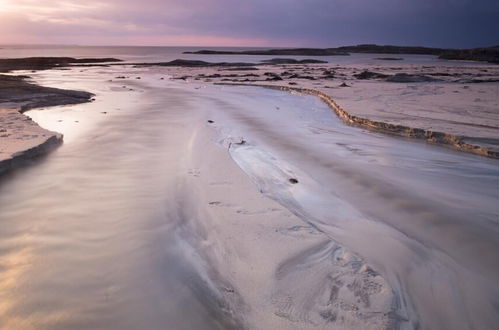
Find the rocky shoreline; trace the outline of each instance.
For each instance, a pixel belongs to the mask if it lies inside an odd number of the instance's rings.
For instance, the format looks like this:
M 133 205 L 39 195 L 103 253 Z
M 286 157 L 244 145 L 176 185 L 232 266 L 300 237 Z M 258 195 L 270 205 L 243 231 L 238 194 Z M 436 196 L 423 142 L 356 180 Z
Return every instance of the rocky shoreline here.
M 470 67 L 394 66 L 344 67 L 331 65 L 324 61 L 308 59 L 302 60 L 275 58 L 261 63 L 213 63 L 202 61 L 184 60 L 156 63 L 119 63 L 136 68 L 158 67 L 173 79 L 219 84 L 257 86 L 314 95 L 326 102 L 345 123 L 394 135 L 418 139 L 466 152 L 499 159 L 499 148 L 498 127 L 493 110 L 489 109 L 494 101 L 495 83 L 499 82 L 499 71 L 494 67 Z M 92 93 L 39 86 L 27 81 L 28 76 L 0 75 L 0 172 L 13 168 L 21 161 L 41 155 L 62 143 L 63 135 L 43 129 L 22 113 L 30 109 L 39 107 L 82 103 L 92 101 Z M 30 58 L 0 60 L 0 70 L 41 70 L 79 65 L 116 65 L 117 59 Z M 437 90 L 443 88 L 448 98 L 460 96 L 463 101 L 443 105 L 447 100 L 443 97 L 435 104 L 428 105 L 433 113 L 418 111 L 419 103 L 429 98 L 428 92 L 421 94 L 415 93 L 413 97 L 422 97 L 417 103 L 412 104 L 412 108 L 402 109 L 403 102 L 397 107 L 400 97 L 399 93 L 406 94 L 426 87 Z M 395 89 L 395 102 L 389 101 L 391 108 L 371 102 L 384 97 L 388 88 Z M 491 98 L 487 106 L 475 114 L 463 109 L 480 101 L 485 97 Z M 379 92 L 370 98 L 355 96 L 371 93 L 374 86 Z M 440 112 L 444 108 L 458 107 L 456 113 Z M 484 86 L 483 88 L 472 88 L 469 84 Z
M 61 134 L 44 129 L 34 122 L 28 116 L 22 115 L 25 111 L 35 108 L 83 103 L 93 101 L 94 94 L 85 91 L 67 90 L 42 86 L 26 81 L 31 77 L 24 75 L 10 75 L 0 74 L 0 173 L 13 169 L 34 158 L 42 155 L 54 149 L 64 141 Z M 6 73 L 16 70 L 27 70 L 31 71 L 68 68 L 76 66 L 97 65 L 108 65 L 114 63 L 123 62 L 119 59 L 113 58 L 83 58 L 61 57 L 30 57 L 24 58 L 0 59 L 0 72 Z
M 69 57 L 31 57 L 27 58 L 0 59 L 0 72 L 9 72 L 15 70 L 42 70 L 80 65 L 111 63 L 122 62 L 120 59 L 112 58 L 84 58 L 80 59 Z
M 468 67 L 455 67 L 387 65 L 361 67 L 357 66 L 335 66 L 318 64 L 302 65 L 287 65 L 258 66 L 248 70 L 243 67 L 236 68 L 214 67 L 168 68 L 167 73 L 180 80 L 221 84 L 251 85 L 316 95 L 325 101 L 345 123 L 389 134 L 422 140 L 457 150 L 493 158 L 499 158 L 499 123 L 495 106 L 497 102 L 497 84 L 499 80 L 499 70 L 495 67 L 472 66 Z M 391 92 L 390 99 L 386 98 Z

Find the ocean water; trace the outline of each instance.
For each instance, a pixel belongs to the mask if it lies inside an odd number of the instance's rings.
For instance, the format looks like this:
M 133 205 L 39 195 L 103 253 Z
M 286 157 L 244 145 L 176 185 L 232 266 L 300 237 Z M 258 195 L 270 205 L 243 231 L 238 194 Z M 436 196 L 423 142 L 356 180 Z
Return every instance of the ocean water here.
M 202 47 L 165 47 L 99 46 L 48 46 L 44 45 L 36 46 L 16 46 L 0 45 L 0 58 L 32 57 L 39 56 L 47 56 L 90 57 L 88 58 L 107 57 L 115 57 L 130 62 L 148 62 L 169 61 L 180 58 L 194 60 L 202 60 L 212 62 L 241 62 L 258 63 L 263 60 L 279 57 L 300 59 L 311 58 L 306 56 L 261 56 L 239 55 L 208 55 L 182 54 L 186 51 L 194 51 L 202 49 L 229 50 L 233 51 L 251 49 L 259 49 L 257 48 Z M 464 61 L 450 61 L 437 59 L 437 56 L 427 55 L 407 55 L 391 54 L 387 55 L 379 54 L 352 54 L 349 56 L 317 56 L 312 58 L 324 60 L 334 64 L 343 65 L 399 65 L 403 64 L 452 66 L 489 65 L 488 63 L 484 63 Z M 400 61 L 395 61 L 377 60 L 381 57 L 389 57 L 404 58 Z

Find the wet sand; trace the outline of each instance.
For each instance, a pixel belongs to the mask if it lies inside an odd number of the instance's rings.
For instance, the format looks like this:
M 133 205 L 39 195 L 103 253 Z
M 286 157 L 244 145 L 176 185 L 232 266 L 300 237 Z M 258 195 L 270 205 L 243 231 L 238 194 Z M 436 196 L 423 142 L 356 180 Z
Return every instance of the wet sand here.
M 27 112 L 42 127 L 65 134 L 65 144 L 34 166 L 19 169 L 0 181 L 1 258 L 0 287 L 0 318 L 8 328 L 163 328 L 165 324 L 176 329 L 278 328 L 293 329 L 443 329 L 493 328 L 497 321 L 497 234 L 498 161 L 346 126 L 316 97 L 251 87 L 215 86 L 193 78 L 194 83 L 167 79 L 177 69 L 116 67 L 49 71 L 33 74 L 37 83 L 68 89 L 83 89 L 96 94 L 96 102 L 68 107 Z
M 84 91 L 65 90 L 40 86 L 27 81 L 29 77 L 25 76 L 5 75 L 0 75 L 0 173 L 12 169 L 16 168 L 32 158 L 42 155 L 52 150 L 62 143 L 62 135 L 42 128 L 22 113 L 32 108 L 83 103 L 91 100 L 92 94 Z
M 499 120 L 497 92 L 499 88 L 499 68 L 495 66 L 472 65 L 468 66 L 434 65 L 405 65 L 401 63 L 396 66 L 381 63 L 377 65 L 351 65 L 347 66 L 314 64 L 304 65 L 263 66 L 254 71 L 242 70 L 234 70 L 228 71 L 223 68 L 171 68 L 162 70 L 177 79 L 197 82 L 255 85 L 275 87 L 285 90 L 297 90 L 323 97 L 346 122 L 386 133 L 421 139 L 437 144 L 463 151 L 479 154 L 495 158 L 499 158 Z
M 65 144 L 36 165 L 17 170 L 0 182 L 1 255 L 0 290 L 1 295 L 0 318 L 8 328 L 161 328 L 165 325 L 179 329 L 275 328 L 298 329 L 392 329 L 493 328 L 499 316 L 494 308 L 497 292 L 497 189 L 499 170 L 496 160 L 375 133 L 344 125 L 325 104 L 315 97 L 253 87 L 216 86 L 167 80 L 165 72 L 155 68 L 124 71 L 128 79 L 116 79 L 116 68 L 88 68 L 81 71 L 48 71 L 33 75 L 40 84 L 70 89 L 81 88 L 96 94 L 96 102 L 53 109 L 28 111 L 28 115 L 42 126 L 65 135 Z

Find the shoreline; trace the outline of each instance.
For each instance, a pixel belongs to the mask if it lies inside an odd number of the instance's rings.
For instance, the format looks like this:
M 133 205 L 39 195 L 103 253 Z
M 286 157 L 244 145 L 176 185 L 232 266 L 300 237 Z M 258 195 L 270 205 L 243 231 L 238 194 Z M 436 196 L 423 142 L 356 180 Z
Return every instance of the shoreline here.
M 21 166 L 31 159 L 41 156 L 55 149 L 63 143 L 63 135 L 46 129 L 40 126 L 24 113 L 30 109 L 83 103 L 92 101 L 94 94 L 87 92 L 46 87 L 25 81 L 29 77 L 20 75 L 13 76 L 9 75 L 0 75 L 0 142 L 0 175 Z
M 355 94 L 342 94 L 346 89 L 331 86 L 332 79 L 342 82 L 345 87 L 371 81 L 376 85 L 392 77 L 410 79 L 421 86 L 427 86 L 435 81 L 456 83 L 495 82 L 495 73 L 482 68 L 483 77 L 474 74 L 470 71 L 459 76 L 455 73 L 439 72 L 436 67 L 425 73 L 414 74 L 415 70 L 408 67 L 404 71 L 412 70 L 411 74 L 401 73 L 390 75 L 391 69 L 396 72 L 402 68 L 380 67 L 349 67 L 343 68 L 322 63 L 293 61 L 281 63 L 274 58 L 274 63 L 258 63 L 258 68 L 237 63 L 212 63 L 197 61 L 176 60 L 168 63 L 152 63 L 144 66 L 157 68 L 170 75 L 169 79 L 192 80 L 217 85 L 241 85 L 275 89 L 290 92 L 298 92 L 318 97 L 327 104 L 344 123 L 391 135 L 420 140 L 459 151 L 492 158 L 499 159 L 498 140 L 494 134 L 497 124 L 484 128 L 488 133 L 481 134 L 480 127 L 487 122 L 487 108 L 478 115 L 476 124 L 471 122 L 476 120 L 475 113 L 466 113 L 454 123 L 453 113 L 443 112 L 439 114 L 440 118 L 426 112 L 418 112 L 417 106 L 408 109 L 401 109 L 405 103 L 397 104 L 390 109 L 378 109 L 386 104 L 376 104 L 377 109 L 369 109 L 370 99 L 358 101 L 360 109 L 352 110 L 352 102 L 357 102 Z M 5 142 L 0 148 L 0 173 L 17 167 L 16 163 L 47 153 L 61 144 L 63 138 L 61 134 L 43 129 L 22 113 L 30 109 L 42 107 L 84 103 L 92 101 L 93 94 L 86 92 L 45 87 L 25 81 L 29 76 L 0 75 L 0 121 L 3 125 L 0 129 L 0 137 Z M 42 67 L 37 70 L 53 69 L 60 67 L 59 61 L 69 61 L 65 58 L 57 58 L 55 63 L 49 57 L 40 62 L 40 58 L 16 59 L 20 66 L 33 66 L 33 62 Z M 101 62 L 112 60 L 111 59 L 70 59 L 78 65 L 87 62 L 89 66 L 100 66 Z M 13 148 L 4 146 L 18 141 L 29 135 L 23 129 L 37 131 L 31 135 L 33 140 Z M 458 105 L 464 108 L 460 103 L 446 104 L 441 102 L 436 105 L 430 103 L 425 110 L 436 110 L 430 107 L 452 107 Z M 17 130 L 17 137 L 5 123 L 12 125 L 12 121 L 22 124 L 23 128 Z M 372 87 L 360 84 L 360 92 L 364 94 Z M 343 95 L 341 102 L 346 101 L 347 105 L 340 106 L 337 96 Z M 383 98 L 389 93 L 381 90 L 378 95 Z M 118 63 L 125 66 L 137 66 L 132 63 Z M 333 96 L 324 88 L 332 88 Z M 233 71 L 233 74 L 222 74 L 227 70 Z M 11 114 L 14 108 L 20 116 Z M 464 97 L 471 98 L 473 95 L 464 93 Z M 399 81 L 400 87 L 409 83 Z M 467 128 L 468 123 L 476 129 Z M 367 71 L 378 68 L 377 72 Z M 424 78 L 426 82 L 417 81 Z M 7 121 L 6 116 L 13 117 Z M 292 86 L 281 85 L 287 83 Z
M 125 81 L 117 79 L 129 67 L 117 70 L 92 69 L 83 74 L 51 72 L 38 75 L 38 83 L 99 91 L 99 102 L 66 111 L 61 108 L 49 110 L 69 116 L 80 110 L 89 119 L 93 112 L 103 120 L 79 136 L 78 146 L 68 144 L 44 162 L 3 186 L 2 213 L 7 220 L 3 234 L 14 247 L 6 253 L 8 258 L 33 241 L 46 244 L 35 248 L 32 266 L 14 265 L 8 269 L 20 269 L 20 283 L 6 291 L 23 299 L 7 307 L 8 318 L 22 305 L 40 301 L 49 307 L 39 318 L 37 304 L 21 313 L 38 325 L 46 317 L 68 310 L 68 319 L 56 324 L 63 327 L 90 310 L 95 325 L 137 321 L 137 327 L 154 327 L 154 319 L 181 325 L 187 324 L 174 297 L 190 302 L 190 320 L 203 320 L 199 315 L 206 310 L 212 319 L 234 327 L 265 328 L 321 328 L 326 327 L 375 329 L 453 326 L 492 323 L 493 305 L 494 250 L 493 221 L 496 162 L 355 129 L 338 120 L 321 100 L 301 94 L 317 90 L 271 86 L 275 90 L 247 87 L 231 87 L 170 81 L 161 69 L 129 70 Z M 56 296 L 29 288 L 53 289 L 53 276 L 66 271 L 69 280 L 56 283 Z M 322 90 L 344 114 L 356 115 L 338 105 L 337 93 L 347 89 Z M 111 290 L 96 313 L 95 296 L 101 297 L 103 287 L 120 287 L 120 291 Z M 67 118 L 36 111 L 40 124 Z M 164 288 L 175 288 L 178 282 L 189 281 L 185 296 Z M 37 225 L 31 241 L 25 239 L 25 229 Z M 74 126 L 65 126 L 63 132 L 69 142 Z M 88 275 L 84 269 L 96 269 L 106 277 Z M 489 217 L 475 219 L 476 206 Z M 427 286 L 428 280 L 440 289 L 437 293 Z M 454 291 L 466 298 L 455 302 Z M 425 167 L 425 159 L 438 166 Z M 107 107 L 108 117 L 98 114 Z M 74 292 L 74 282 L 83 290 Z M 57 131 L 57 124 L 48 127 Z
M 280 90 L 290 92 L 297 92 L 318 97 L 327 104 L 344 123 L 372 130 L 386 134 L 422 140 L 428 143 L 448 147 L 455 150 L 474 154 L 496 159 L 499 159 L 499 152 L 488 149 L 482 146 L 476 145 L 463 141 L 465 139 L 470 139 L 473 137 L 459 136 L 443 132 L 434 131 L 411 127 L 403 125 L 396 125 L 384 122 L 377 121 L 353 115 L 337 104 L 332 97 L 318 90 L 313 89 L 292 87 L 275 85 L 250 84 L 215 83 L 221 85 L 252 86 Z

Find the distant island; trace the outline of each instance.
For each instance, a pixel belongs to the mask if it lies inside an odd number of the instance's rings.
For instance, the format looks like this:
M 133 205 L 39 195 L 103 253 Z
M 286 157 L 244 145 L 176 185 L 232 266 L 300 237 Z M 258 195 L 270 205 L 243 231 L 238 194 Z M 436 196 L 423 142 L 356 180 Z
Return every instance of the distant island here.
M 364 44 L 363 45 L 336 47 L 338 48 L 302 48 L 280 49 L 245 50 L 241 51 L 215 50 L 202 50 L 191 52 L 183 52 L 187 54 L 220 55 L 268 55 L 273 56 L 277 55 L 306 56 L 347 56 L 351 53 L 393 54 L 407 54 L 430 55 L 437 55 L 440 59 L 455 60 L 486 61 L 492 63 L 499 63 L 499 46 L 495 46 L 482 48 L 464 49 L 451 49 L 413 46 L 401 46 Z

